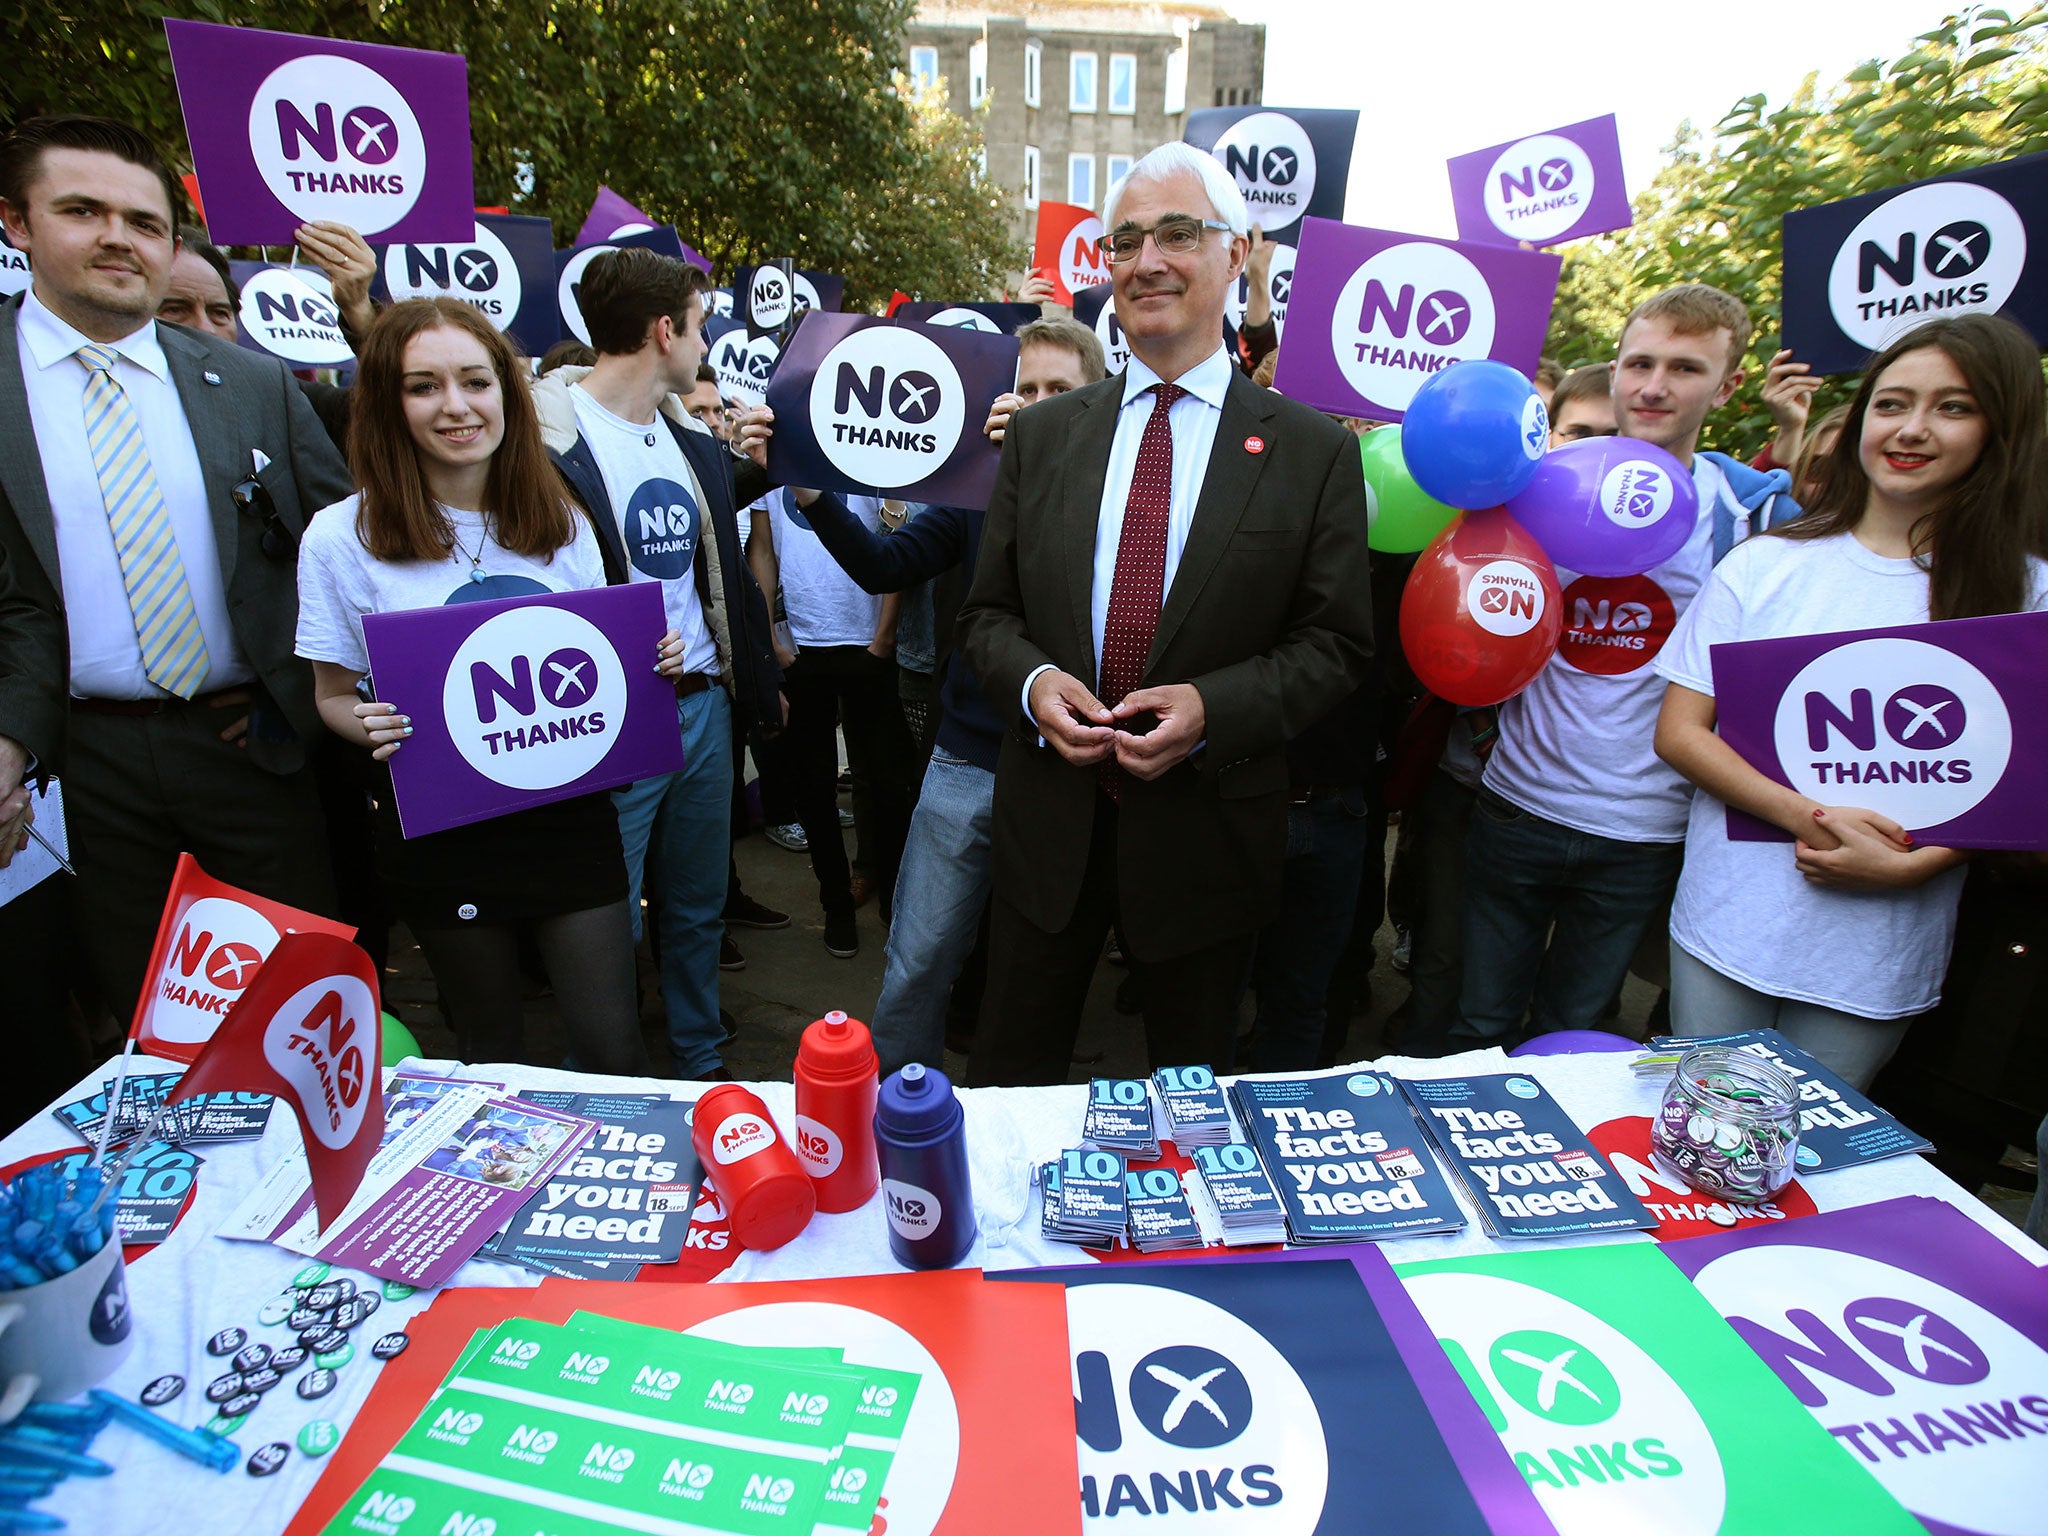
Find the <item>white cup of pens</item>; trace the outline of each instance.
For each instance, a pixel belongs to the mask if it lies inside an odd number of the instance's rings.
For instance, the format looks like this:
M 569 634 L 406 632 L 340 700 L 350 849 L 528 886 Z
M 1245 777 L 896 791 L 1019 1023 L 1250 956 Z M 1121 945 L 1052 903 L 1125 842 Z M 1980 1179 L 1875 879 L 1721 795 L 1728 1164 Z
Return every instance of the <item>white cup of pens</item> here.
M 29 1167 L 0 1189 L 0 1424 L 12 1422 L 30 1402 L 70 1399 L 106 1377 L 125 1359 L 134 1343 L 122 1251 L 116 1230 L 113 1189 L 101 1167 L 86 1167 L 69 1176 L 58 1163 Z

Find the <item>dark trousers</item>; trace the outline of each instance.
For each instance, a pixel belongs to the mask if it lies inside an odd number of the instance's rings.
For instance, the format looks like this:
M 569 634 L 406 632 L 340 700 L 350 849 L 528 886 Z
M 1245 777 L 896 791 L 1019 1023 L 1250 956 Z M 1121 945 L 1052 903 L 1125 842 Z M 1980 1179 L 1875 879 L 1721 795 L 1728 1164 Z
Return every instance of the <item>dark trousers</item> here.
M 1352 929 L 1366 856 L 1368 812 L 1362 783 L 1290 806 L 1281 913 L 1258 937 L 1252 978 L 1258 997 L 1251 1070 L 1258 1072 L 1306 1071 L 1318 1066 L 1323 1044 L 1328 990 Z
M 791 717 L 786 731 L 799 819 L 804 828 L 822 905 L 828 915 L 852 915 L 851 878 L 837 813 L 837 745 L 834 726 L 843 726 L 850 768 L 867 781 L 872 827 L 863 828 L 876 882 L 886 898 L 892 890 L 909 823 L 909 801 L 903 784 L 910 743 L 896 695 L 896 664 L 857 646 L 805 648 L 784 676 Z
M 36 1117 L 77 1083 L 93 1058 L 71 1018 L 67 1000 L 78 966 L 65 899 L 71 878 L 59 871 L 0 908 L 0 974 L 6 978 L 0 997 L 0 1049 L 4 1049 L 7 1069 L 0 1077 L 0 1135 Z
M 990 949 L 982 1012 L 967 1075 L 974 1087 L 1065 1083 L 1087 992 L 1118 909 L 1115 806 L 1098 793 L 1089 857 L 1073 918 L 1055 934 L 1037 928 L 1006 900 L 999 881 L 991 903 Z M 1257 937 L 1254 933 L 1161 961 L 1125 952 L 1141 990 L 1148 1058 L 1152 1067 L 1203 1064 L 1220 1074 L 1231 1070 L 1238 1004 Z
M 1448 1053 L 1451 1030 L 1457 1022 L 1463 967 L 1463 909 L 1465 878 L 1465 848 L 1477 792 L 1439 769 L 1434 772 L 1416 804 L 1403 813 L 1404 859 L 1412 871 L 1410 890 L 1411 942 L 1410 994 L 1389 1022 L 1389 1047 L 1403 1054 L 1433 1057 Z
M 75 919 L 103 1000 L 120 1024 L 132 1017 L 179 854 L 189 851 L 208 875 L 258 895 L 332 917 L 335 898 L 321 809 L 311 769 L 281 776 L 258 768 L 245 751 L 218 736 L 247 706 L 214 707 L 194 702 L 173 704 L 158 714 L 131 717 L 73 709 L 64 785 L 73 859 L 80 876 L 71 886 Z

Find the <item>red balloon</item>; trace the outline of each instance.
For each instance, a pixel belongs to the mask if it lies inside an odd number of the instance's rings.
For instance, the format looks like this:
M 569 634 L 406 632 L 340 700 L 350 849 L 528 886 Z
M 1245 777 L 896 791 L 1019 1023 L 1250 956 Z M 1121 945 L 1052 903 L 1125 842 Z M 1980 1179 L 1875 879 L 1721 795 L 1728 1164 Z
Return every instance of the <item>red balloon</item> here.
M 1538 542 L 1503 507 L 1464 513 L 1424 548 L 1408 580 L 1400 609 L 1400 634 L 1405 656 L 1418 679 L 1433 693 L 1463 706 L 1495 705 L 1530 684 L 1556 651 L 1562 627 L 1562 598 L 1554 567 Z

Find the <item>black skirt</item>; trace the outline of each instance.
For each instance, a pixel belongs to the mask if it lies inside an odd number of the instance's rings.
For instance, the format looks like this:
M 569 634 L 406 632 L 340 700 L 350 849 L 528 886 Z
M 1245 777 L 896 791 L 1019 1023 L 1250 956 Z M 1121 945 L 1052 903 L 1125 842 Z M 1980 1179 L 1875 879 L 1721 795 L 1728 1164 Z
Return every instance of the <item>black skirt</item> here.
M 625 863 L 616 813 L 608 793 L 589 794 L 409 839 L 403 839 L 387 772 L 381 774 L 374 809 L 378 871 L 394 914 L 414 931 L 452 929 L 480 924 L 503 925 L 610 905 L 628 896 Z

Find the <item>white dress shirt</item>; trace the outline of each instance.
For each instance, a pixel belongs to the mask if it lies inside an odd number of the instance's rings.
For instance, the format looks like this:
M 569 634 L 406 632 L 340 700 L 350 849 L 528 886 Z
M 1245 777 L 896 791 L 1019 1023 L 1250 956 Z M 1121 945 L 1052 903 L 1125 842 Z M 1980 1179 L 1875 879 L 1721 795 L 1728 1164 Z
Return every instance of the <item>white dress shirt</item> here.
M 1172 587 L 1201 493 L 1233 367 L 1227 348 L 1220 344 L 1215 354 L 1173 382 L 1186 392 L 1169 408 L 1172 437 L 1171 492 L 1161 605 Z M 1157 400 L 1149 391 L 1163 380 L 1134 354 L 1124 374 L 1124 391 L 1105 475 L 1096 531 L 1090 609 L 1093 655 L 1099 665 L 1125 513 L 1145 429 Z M 1029 689 L 1041 673 L 1056 669 L 1045 663 L 1026 677 L 1023 690 L 1024 710 L 1029 719 Z M 1082 679 L 1093 689 L 1097 679 Z
M 148 680 L 84 419 L 84 396 L 89 372 L 74 354 L 91 340 L 46 308 L 30 288 L 17 315 L 18 350 L 35 436 L 55 525 L 69 644 L 71 692 L 76 696 L 131 700 L 170 697 Z M 112 345 L 119 355 L 113 372 L 137 414 L 155 477 L 162 494 L 211 665 L 200 691 L 213 691 L 251 678 L 252 670 L 239 650 L 229 618 L 205 484 L 194 438 L 153 321 Z

